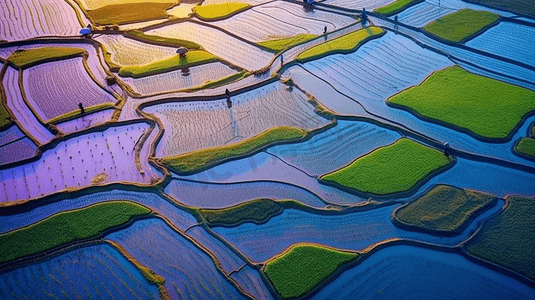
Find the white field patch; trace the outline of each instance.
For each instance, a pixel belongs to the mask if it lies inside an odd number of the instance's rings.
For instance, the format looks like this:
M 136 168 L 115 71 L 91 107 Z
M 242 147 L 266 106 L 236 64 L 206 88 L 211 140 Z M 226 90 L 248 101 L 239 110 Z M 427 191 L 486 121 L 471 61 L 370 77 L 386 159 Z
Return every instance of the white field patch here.
M 327 4 L 345 8 L 352 9 L 357 9 L 361 10 L 364 8 L 369 11 L 371 11 L 378 8 L 389 4 L 397 0 L 327 0 L 323 3 Z
M 111 61 L 116 64 L 122 66 L 144 65 L 176 56 L 176 48 L 162 46 L 145 43 L 116 34 L 117 35 L 102 35 L 95 39 L 105 46 L 105 50 L 111 53 Z
M 55 117 L 78 109 L 78 103 L 82 103 L 85 108 L 104 103 L 115 103 L 117 100 L 94 82 L 85 69 L 82 57 L 46 63 L 23 70 L 23 85 L 26 92 L 26 96 L 28 101 L 39 117 L 45 122 Z
M 231 75 L 237 73 L 237 71 L 222 63 L 218 62 L 187 68 L 181 69 L 170 72 L 145 77 L 137 78 L 126 77 L 120 79 L 130 86 L 136 92 L 144 96 L 171 92 L 193 87 L 199 86 L 208 81 L 214 81 Z
M 44 36 L 73 36 L 78 35 L 81 28 L 82 27 L 78 20 L 74 9 L 64 0 L 2 0 L 0 3 L 0 40 L 16 41 L 21 40 Z
M 50 194 L 67 189 L 78 189 L 92 185 L 123 181 L 144 184 L 149 184 L 160 176 L 152 169 L 143 168 L 144 174 L 139 171 L 135 164 L 135 148 L 143 134 L 149 134 L 150 128 L 148 124 L 139 123 L 110 128 L 102 132 L 91 133 L 79 136 L 60 143 L 55 148 L 45 151 L 38 161 L 24 165 L 0 171 L 0 202 L 7 202 L 19 200 L 26 200 Z
M 108 109 L 100 111 L 84 115 L 75 119 L 57 124 L 54 125 L 65 134 L 72 133 L 87 129 L 94 126 L 99 125 L 111 120 L 111 118 L 115 110 L 113 109 Z
M 535 67 L 535 28 L 518 24 L 506 22 L 500 22 L 499 24 L 489 29 L 479 36 L 467 42 L 466 45 L 471 47 L 491 53 L 510 58 Z
M 330 122 L 316 114 L 312 105 L 308 103 L 307 96 L 295 88 L 289 92 L 286 86 L 278 82 L 242 94 L 231 97 L 232 109 L 227 108 L 226 100 L 203 102 L 172 103 L 157 105 L 146 108 L 145 112 L 153 114 L 163 122 L 165 130 L 163 136 L 156 149 L 156 157 L 163 157 L 176 155 L 204 148 L 231 144 L 254 136 L 270 128 L 281 126 L 290 126 L 308 130 L 316 129 L 325 125 Z
M 112 5 L 130 4 L 139 3 L 177 3 L 177 0 L 79 0 L 84 8 L 88 10 L 94 10 L 105 6 Z
M 33 114 L 24 101 L 19 84 L 19 71 L 18 71 L 10 67 L 7 69 L 3 79 L 3 84 L 6 95 L 6 101 L 8 108 L 12 111 L 16 121 L 20 124 L 21 128 L 40 143 L 45 144 L 52 140 L 55 136 L 43 126 Z
M 222 31 L 195 23 L 187 22 L 183 22 L 144 32 L 147 34 L 192 41 L 202 46 L 207 51 L 232 64 L 251 71 L 261 69 L 269 64 L 274 54 L 260 49 L 243 41 L 226 34 Z
M 413 6 L 406 9 L 401 13 L 397 14 L 398 20 L 401 23 L 416 27 L 422 27 L 435 20 L 443 16 L 451 13 L 456 11 L 456 9 L 448 8 L 444 6 L 440 6 L 432 4 L 428 2 L 424 2 Z M 394 15 L 391 19 L 395 19 Z

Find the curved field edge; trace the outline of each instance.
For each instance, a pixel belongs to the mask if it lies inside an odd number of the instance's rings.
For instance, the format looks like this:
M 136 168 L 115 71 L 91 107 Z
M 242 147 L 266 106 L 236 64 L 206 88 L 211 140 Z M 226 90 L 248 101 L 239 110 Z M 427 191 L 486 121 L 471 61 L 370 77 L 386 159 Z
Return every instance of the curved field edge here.
M 388 106 L 405 110 L 425 121 L 448 127 L 469 135 L 474 138 L 486 142 L 506 142 L 510 140 L 515 132 L 521 125 L 525 119 L 535 112 L 535 92 L 513 85 L 483 76 L 473 74 L 457 66 L 453 66 L 434 72 L 419 85 L 411 87 L 392 96 L 386 100 Z
M 27 68 L 43 63 L 72 58 L 77 57 L 90 56 L 86 50 L 80 48 L 66 47 L 41 47 L 41 48 L 22 50 L 17 50 L 7 58 L 7 62 L 19 69 L 23 69 Z
M 216 21 L 228 18 L 234 16 L 234 15 L 250 8 L 252 8 L 252 6 L 246 3 L 238 2 L 227 2 L 225 3 L 216 3 L 205 5 L 196 6 L 192 9 L 195 14 L 200 20 L 207 21 Z
M 374 12 L 384 15 L 388 17 L 389 17 L 401 12 L 406 9 L 410 7 L 421 3 L 426 1 L 424 0 L 398 0 L 394 2 L 382 7 L 375 9 Z
M 48 120 L 46 123 L 49 124 L 55 124 L 60 123 L 64 121 L 71 120 L 77 117 L 88 114 L 108 109 L 115 109 L 116 105 L 112 103 L 106 102 L 107 103 L 102 103 L 97 105 L 88 107 L 84 107 L 85 114 L 81 114 L 81 110 L 75 110 L 58 116 Z
M 401 193 L 409 192 L 414 188 L 436 173 L 444 170 L 449 166 L 451 167 L 455 161 L 454 159 L 433 148 L 425 146 L 407 138 L 401 138 L 393 144 L 378 148 L 368 154 L 356 159 L 347 166 L 321 176 L 317 179 L 322 183 L 334 186 L 348 191 L 382 196 L 393 195 Z
M 202 85 L 197 86 L 180 90 L 182 92 L 193 92 L 206 89 L 210 89 L 218 87 L 238 81 L 246 78 L 251 75 L 251 73 L 244 70 L 243 70 L 239 72 L 222 78 L 217 80 L 212 81 L 210 80 L 205 81 Z
M 521 139 L 514 145 L 513 150 L 514 153 L 528 159 L 534 160 L 535 158 L 535 138 L 531 137 L 526 137 Z
M 486 221 L 471 239 L 464 243 L 462 247 L 466 254 L 470 256 L 498 266 L 503 267 L 529 279 L 534 283 L 535 281 L 535 253 L 533 250 L 535 246 L 535 232 L 533 229 L 535 225 L 535 218 L 532 212 L 535 207 L 535 199 L 518 196 L 511 196 L 507 198 L 507 204 L 502 213 L 491 219 Z
M 299 54 L 296 60 L 301 63 L 303 63 L 321 58 L 333 54 L 345 54 L 353 52 L 364 43 L 374 38 L 378 38 L 382 36 L 386 33 L 383 29 L 379 27 L 371 26 L 342 36 L 324 43 L 318 45 L 306 50 Z
M 65 244 L 98 236 L 109 229 L 115 227 L 128 223 L 132 218 L 149 214 L 151 210 L 145 207 L 135 203 L 126 201 L 115 201 L 96 204 L 84 208 L 63 212 L 53 215 L 48 218 L 23 228 L 0 235 L 0 263 L 4 263 L 52 249 Z
M 165 12 L 180 3 L 177 1 L 168 1 L 170 2 L 159 3 L 155 2 L 139 3 L 125 3 L 108 5 L 92 10 L 85 10 L 86 14 L 92 23 L 96 25 L 121 25 L 160 19 L 168 19 L 171 17 Z M 81 4 L 80 7 L 84 7 Z
M 268 40 L 257 43 L 263 47 L 271 50 L 274 52 L 278 52 L 286 50 L 293 47 L 307 42 L 318 37 L 318 35 L 312 34 L 300 34 L 295 36 L 277 39 Z
M 214 147 L 191 152 L 161 159 L 157 159 L 158 162 L 165 166 L 170 168 L 179 175 L 190 175 L 207 169 L 221 163 L 234 159 L 241 158 L 252 155 L 265 148 L 276 144 L 301 141 L 311 135 L 313 131 L 309 132 L 298 128 L 282 126 L 269 129 L 253 137 L 231 145 Z M 317 130 L 330 126 L 328 125 Z
M 460 10 L 446 15 L 424 26 L 423 30 L 441 39 L 453 42 L 461 43 L 481 32 L 498 23 L 501 16 L 485 11 L 476 11 L 469 9 L 462 9 Z
M 359 254 L 352 252 L 347 252 L 312 244 L 297 244 L 267 262 L 263 268 L 264 273 L 273 285 L 276 290 L 284 299 L 300 297 L 311 291 L 317 285 L 335 272 L 341 266 L 357 258 Z
M 392 221 L 394 225 L 403 229 L 444 236 L 460 235 L 476 217 L 496 205 L 499 200 L 492 195 L 475 191 L 457 188 L 452 186 L 442 185 L 436 185 L 421 197 L 397 208 L 392 213 Z
M 168 72 L 184 68 L 187 68 L 209 63 L 218 61 L 218 58 L 208 52 L 201 50 L 193 50 L 195 51 L 190 51 L 183 57 L 178 55 L 162 60 L 145 65 L 135 66 L 127 66 L 120 68 L 118 75 L 122 77 L 126 77 L 139 78 Z
M 275 215 L 282 213 L 283 207 L 276 202 L 270 199 L 257 199 L 222 209 L 199 209 L 199 213 L 210 226 L 237 226 L 245 222 L 262 223 L 266 222 Z

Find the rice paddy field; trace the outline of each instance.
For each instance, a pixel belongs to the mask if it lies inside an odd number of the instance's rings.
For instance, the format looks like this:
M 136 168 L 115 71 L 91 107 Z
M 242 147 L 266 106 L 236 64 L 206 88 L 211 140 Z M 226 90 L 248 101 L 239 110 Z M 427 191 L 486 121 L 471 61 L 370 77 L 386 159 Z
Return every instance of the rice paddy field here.
M 153 0 L 2 0 L 0 4 L 0 299 L 455 299 L 535 299 L 532 208 L 535 195 L 535 54 L 535 6 L 530 1 L 458 0 L 327 0 L 311 3 L 283 0 L 209 0 L 201 1 Z

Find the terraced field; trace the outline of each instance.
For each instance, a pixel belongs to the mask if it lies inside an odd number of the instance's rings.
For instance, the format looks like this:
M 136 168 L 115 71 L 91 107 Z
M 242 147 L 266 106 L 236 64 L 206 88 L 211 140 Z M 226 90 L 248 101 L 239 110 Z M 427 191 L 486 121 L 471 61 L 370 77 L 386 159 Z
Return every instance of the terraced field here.
M 328 0 L 311 3 L 283 0 L 209 0 L 201 1 L 153 0 L 2 0 L 0 8 L 0 299 L 535 299 L 532 204 L 535 196 L 535 55 L 535 22 L 530 1 L 458 0 Z

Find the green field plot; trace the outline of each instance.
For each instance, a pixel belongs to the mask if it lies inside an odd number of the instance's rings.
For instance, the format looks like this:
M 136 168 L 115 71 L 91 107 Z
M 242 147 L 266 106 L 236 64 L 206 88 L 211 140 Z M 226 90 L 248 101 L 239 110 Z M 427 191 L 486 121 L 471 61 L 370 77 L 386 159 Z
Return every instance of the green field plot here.
M 58 123 L 62 121 L 76 117 L 81 115 L 81 110 L 74 110 L 74 111 L 58 116 L 47 121 L 48 124 L 53 124 Z M 112 103 L 107 102 L 101 104 L 89 107 L 84 108 L 86 114 L 103 110 L 108 109 L 114 109 L 115 107 L 116 106 Z
M 0 262 L 5 262 L 46 251 L 67 243 L 97 236 L 106 230 L 127 223 L 132 217 L 149 214 L 150 210 L 133 202 L 116 201 L 92 205 L 78 210 L 68 211 L 56 214 L 44 220 L 21 229 L 1 235 L 0 236 Z
M 451 163 L 452 159 L 435 149 L 427 147 L 411 140 L 402 138 L 393 144 L 385 147 L 380 148 L 356 160 L 349 165 L 333 172 L 322 176 L 320 180 L 333 183 L 337 185 L 362 192 L 384 195 L 394 193 L 408 191 L 420 181 L 433 172 Z
M 246 156 L 271 144 L 278 142 L 297 140 L 304 138 L 308 133 L 305 131 L 297 128 L 284 126 L 270 129 L 263 132 L 256 136 L 232 145 L 209 148 L 162 159 L 162 163 L 175 170 L 178 174 L 194 173 L 222 162 L 228 159 Z
M 123 77 L 131 77 L 136 78 L 154 75 L 171 71 L 183 68 L 191 67 L 216 61 L 219 59 L 208 52 L 201 50 L 189 51 L 184 57 L 177 55 L 164 60 L 154 62 L 150 64 L 139 66 L 130 66 L 122 67 L 119 72 L 119 75 Z
M 423 196 L 396 211 L 395 216 L 397 220 L 404 224 L 427 230 L 435 231 L 458 232 L 465 228 L 471 217 L 492 205 L 495 197 L 492 195 L 457 188 L 449 186 L 440 185 L 435 187 Z
M 304 245 L 299 245 L 293 247 L 288 251 L 270 261 L 266 264 L 264 272 L 279 294 L 284 298 L 295 298 L 306 294 L 327 277 L 335 272 L 342 265 L 351 261 L 356 258 L 359 254 L 329 249 L 320 246 Z
M 521 120 L 523 116 L 535 109 L 535 92 L 516 86 L 482 76 L 472 74 L 459 67 L 454 66 L 434 73 L 420 85 L 408 89 L 388 99 L 387 103 L 397 105 L 414 111 L 422 116 L 450 124 L 484 138 L 497 139 L 507 138 Z
M 172 1 L 163 1 L 159 3 L 152 2 L 140 3 L 129 3 L 109 5 L 96 9 L 87 11 L 88 15 L 95 24 L 102 25 L 107 25 L 111 24 L 118 25 L 139 22 L 150 20 L 168 18 L 167 10 L 178 4 L 178 1 L 170 0 Z
M 529 137 L 525 138 L 522 138 L 518 144 L 516 145 L 515 150 L 518 152 L 532 157 L 535 158 L 535 138 Z
M 391 3 L 385 6 L 378 8 L 374 10 L 376 12 L 384 15 L 389 16 L 393 15 L 402 11 L 409 6 L 415 4 L 415 3 L 424 2 L 421 0 L 398 0 L 396 1 Z
M 146 34 L 139 30 L 131 30 L 126 33 L 132 36 L 141 41 L 146 42 L 154 42 L 158 44 L 161 44 L 173 46 L 178 46 L 176 47 L 182 46 L 187 48 L 190 50 L 199 50 L 203 48 L 199 45 L 190 41 L 172 38 Z
M 249 7 L 250 5 L 246 3 L 240 3 L 236 2 L 236 3 L 229 2 L 227 3 L 219 3 L 197 6 L 192 9 L 201 19 L 210 20 L 219 19 L 245 9 Z
M 86 55 L 88 54 L 84 49 L 68 47 L 41 47 L 43 48 L 30 49 L 26 50 L 16 51 L 8 58 L 8 62 L 19 68 L 23 69 L 34 65 L 51 61 L 64 59 Z
M 382 35 L 384 32 L 382 28 L 371 26 L 345 35 L 327 42 L 323 43 L 301 53 L 297 58 L 297 61 L 304 62 L 320 58 L 331 54 L 340 53 L 349 53 L 354 51 L 361 45 L 370 39 L 370 38 Z
M 459 42 L 475 34 L 489 25 L 498 20 L 499 16 L 493 13 L 482 11 L 475 11 L 468 9 L 463 9 L 442 17 L 424 26 L 423 29 L 432 34 L 450 41 Z
M 2 103 L 0 101 L 0 128 L 1 128 L 9 124 L 10 124 L 10 116 L 8 112 Z
M 535 279 L 535 213 L 535 198 L 509 197 L 510 204 L 503 213 L 487 221 L 472 239 L 471 239 L 464 245 L 465 249 L 468 253 L 478 257 L 495 263 L 516 271 L 532 279 Z
M 257 43 L 262 46 L 277 52 L 281 51 L 306 42 L 313 39 L 317 37 L 317 35 L 311 34 L 301 34 L 291 37 L 264 41 Z
M 230 226 L 238 224 L 241 222 L 249 221 L 253 221 L 258 223 L 266 220 L 271 216 L 281 211 L 281 207 L 275 201 L 268 199 L 258 199 L 224 209 L 203 209 L 199 210 L 200 214 L 206 219 L 206 221 L 212 225 L 223 225 Z

